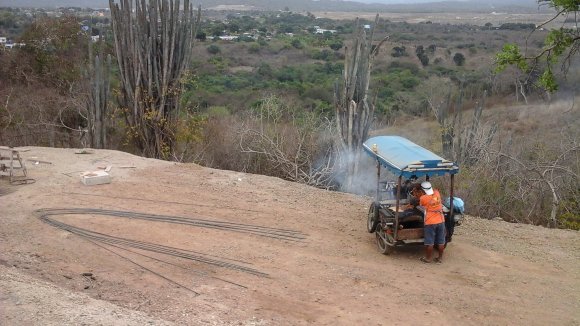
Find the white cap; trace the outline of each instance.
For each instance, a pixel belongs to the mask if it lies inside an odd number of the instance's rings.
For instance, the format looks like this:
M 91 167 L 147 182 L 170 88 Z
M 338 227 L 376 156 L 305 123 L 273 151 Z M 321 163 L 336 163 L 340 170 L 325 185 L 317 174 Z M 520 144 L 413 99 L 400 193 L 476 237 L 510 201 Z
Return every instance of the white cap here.
M 422 188 L 427 195 L 432 195 L 434 192 L 432 188 L 432 186 L 430 182 L 424 181 L 426 182 L 422 182 L 421 185 Z

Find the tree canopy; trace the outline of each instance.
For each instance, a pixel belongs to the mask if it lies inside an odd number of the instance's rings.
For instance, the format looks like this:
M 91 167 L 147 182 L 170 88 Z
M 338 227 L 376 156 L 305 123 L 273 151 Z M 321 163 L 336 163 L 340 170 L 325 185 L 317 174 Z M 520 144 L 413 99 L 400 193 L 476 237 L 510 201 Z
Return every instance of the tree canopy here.
M 562 73 L 566 74 L 574 56 L 578 54 L 580 50 L 580 30 L 577 28 L 580 11 L 580 0 L 538 0 L 539 5 L 546 5 L 555 9 L 556 13 L 548 20 L 537 26 L 535 30 L 543 29 L 547 25 L 560 18 L 564 17 L 564 21 L 560 27 L 551 29 L 546 36 L 542 50 L 538 53 L 530 55 L 523 53 L 519 46 L 515 44 L 506 44 L 501 52 L 496 55 L 497 72 L 502 71 L 509 65 L 515 65 L 520 69 L 530 74 L 534 72 L 540 72 L 539 84 L 551 93 L 559 88 L 555 78 L 554 69 L 556 65 L 560 64 Z

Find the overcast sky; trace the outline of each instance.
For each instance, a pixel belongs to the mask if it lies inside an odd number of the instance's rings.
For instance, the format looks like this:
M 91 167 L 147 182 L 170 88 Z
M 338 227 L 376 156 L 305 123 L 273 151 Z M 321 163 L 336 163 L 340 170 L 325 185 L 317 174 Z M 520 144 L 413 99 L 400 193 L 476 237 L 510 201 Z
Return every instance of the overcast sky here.
M 35 6 L 56 7 L 60 6 L 101 7 L 108 7 L 108 0 L 0 0 L 0 6 Z M 479 4 L 483 4 L 487 3 L 496 5 L 515 4 L 528 6 L 533 5 L 537 5 L 537 0 L 348 0 L 351 1 L 356 1 L 368 3 L 400 4 L 425 3 L 430 2 L 453 1 L 476 2 Z M 193 0 L 193 3 L 197 3 L 201 2 L 203 6 L 203 0 Z M 287 0 L 288 5 L 292 3 L 292 0 Z M 239 0 L 240 4 L 244 2 L 243 0 Z
M 537 0 L 348 0 L 353 1 L 369 3 L 375 3 L 396 4 L 400 4 L 421 3 L 438 2 L 447 1 L 476 2 L 480 4 L 486 4 L 484 3 L 495 4 L 502 4 L 500 3 L 509 4 L 536 5 L 537 5 Z M 290 2 L 293 0 L 289 0 Z

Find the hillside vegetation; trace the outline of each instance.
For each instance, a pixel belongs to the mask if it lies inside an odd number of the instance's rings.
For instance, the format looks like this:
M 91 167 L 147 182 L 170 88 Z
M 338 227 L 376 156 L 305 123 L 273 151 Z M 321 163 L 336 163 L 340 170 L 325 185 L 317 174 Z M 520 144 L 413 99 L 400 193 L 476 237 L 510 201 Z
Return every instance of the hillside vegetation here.
M 580 76 L 576 61 L 566 78 L 559 80 L 562 93 L 547 95 L 534 88 L 538 76 L 509 69 L 498 76 L 493 65 L 495 54 L 507 43 L 514 43 L 536 52 L 543 46 L 546 31 L 531 32 L 535 26 L 525 23 L 487 24 L 483 26 L 442 24 L 429 21 L 417 24 L 393 22 L 382 19 L 375 27 L 376 39 L 390 37 L 375 61 L 371 84 L 376 117 L 374 124 L 375 133 L 393 133 L 402 134 L 436 152 L 459 161 L 462 167 L 458 194 L 468 199 L 468 210 L 485 217 L 500 217 L 513 221 L 573 228 L 579 228 L 578 201 L 578 105 L 575 100 Z M 312 185 L 332 189 L 340 188 L 340 176 L 332 175 L 322 183 L 311 176 L 338 162 L 336 153 L 333 91 L 343 69 L 345 48 L 351 45 L 355 21 L 318 18 L 310 13 L 249 11 L 243 12 L 217 12 L 208 12 L 202 20 L 189 71 L 181 80 L 181 105 L 174 132 L 178 144 L 164 159 L 196 163 L 216 168 L 270 175 L 294 181 L 314 180 Z M 32 145 L 59 147 L 87 146 L 87 99 L 92 90 L 88 63 L 93 61 L 89 49 L 103 57 L 114 53 L 108 17 L 92 17 L 80 11 L 56 19 L 39 14 L 32 18 L 19 10 L 2 10 L 2 31 L 10 31 L 23 46 L 0 50 L 0 143 L 13 146 Z M 107 148 L 119 149 L 140 154 L 132 141 L 134 130 L 128 127 L 125 109 L 115 103 L 120 85 L 115 63 L 111 73 L 111 91 Z M 99 36 L 104 41 L 90 45 L 89 36 Z M 79 23 L 93 28 L 85 33 L 79 32 Z M 445 147 L 443 138 L 451 136 L 453 141 Z M 371 25 L 370 21 L 360 20 L 361 25 Z
M 2 216 L 0 263 L 1 325 L 59 325 L 71 324 L 126 325 L 335 325 L 392 324 L 545 325 L 577 325 L 580 321 L 580 244 L 577 231 L 552 229 L 467 216 L 448 246 L 444 264 L 425 264 L 419 261 L 423 251 L 422 246 L 403 246 L 390 256 L 379 254 L 374 235 L 367 233 L 366 218 L 370 198 L 315 188 L 277 178 L 145 158 L 114 150 L 92 150 L 92 154 L 78 155 L 75 149 L 51 148 L 28 146 L 23 159 L 50 162 L 30 165 L 29 173 L 37 183 L 12 188 L 13 192 L 1 195 L 4 183 L 0 183 L 0 209 Z M 110 184 L 88 187 L 82 184 L 74 171 L 88 171 L 105 164 L 112 165 Z M 375 313 L 379 303 L 397 310 L 394 314 Z M 49 212 L 50 224 L 38 218 Z M 55 227 L 64 225 L 75 234 Z M 135 168 L 123 169 L 126 164 Z

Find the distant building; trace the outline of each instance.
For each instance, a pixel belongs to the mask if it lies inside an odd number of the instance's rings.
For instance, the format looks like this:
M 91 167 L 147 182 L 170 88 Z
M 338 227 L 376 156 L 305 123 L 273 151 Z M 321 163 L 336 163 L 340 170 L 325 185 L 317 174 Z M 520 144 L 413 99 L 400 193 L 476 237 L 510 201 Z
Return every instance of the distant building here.
M 6 43 L 4 44 L 5 48 L 10 49 L 14 48 L 15 47 L 23 47 L 27 44 L 23 43 Z
M 220 38 L 218 39 L 223 40 L 230 41 L 237 40 L 238 38 L 238 36 L 232 35 L 223 35 L 218 37 Z
M 242 37 L 246 38 L 250 38 L 256 40 L 258 39 L 258 36 L 254 34 L 247 32 L 246 32 L 242 34 Z
M 6 44 L 7 42 L 7 38 L 5 37 L 0 37 L 0 44 Z
M 327 32 L 334 34 L 338 32 L 335 30 L 331 30 L 319 28 L 317 28 L 314 33 L 317 34 L 325 34 L 323 33 Z

